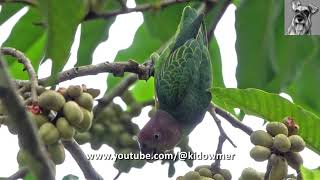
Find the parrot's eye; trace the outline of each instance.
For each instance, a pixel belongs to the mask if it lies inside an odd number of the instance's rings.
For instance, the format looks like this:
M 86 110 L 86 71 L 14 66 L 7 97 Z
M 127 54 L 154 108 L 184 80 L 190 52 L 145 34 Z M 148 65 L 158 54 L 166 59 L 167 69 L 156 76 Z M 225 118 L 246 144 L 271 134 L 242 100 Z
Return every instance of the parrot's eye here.
M 160 133 L 155 133 L 154 136 L 155 141 L 156 140 L 160 140 L 161 136 L 160 137 Z

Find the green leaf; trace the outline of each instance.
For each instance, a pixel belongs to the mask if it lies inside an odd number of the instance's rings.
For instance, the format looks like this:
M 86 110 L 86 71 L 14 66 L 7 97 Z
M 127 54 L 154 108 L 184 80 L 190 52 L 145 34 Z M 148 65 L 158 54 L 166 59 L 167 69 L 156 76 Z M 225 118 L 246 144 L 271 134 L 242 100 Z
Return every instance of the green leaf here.
M 135 84 L 132 90 L 129 91 L 131 91 L 133 96 L 137 102 L 144 102 L 154 98 L 154 78 L 149 78 L 148 81 L 139 81 L 136 83 Z
M 237 37 L 236 44 L 236 48 L 238 60 L 238 63 L 236 75 L 238 83 L 238 87 L 241 88 L 251 87 L 258 88 L 264 88 L 270 81 L 274 75 L 274 70 L 272 66 L 271 56 L 270 49 L 273 48 L 271 34 L 272 36 L 272 28 L 271 24 L 273 19 L 273 14 L 275 13 L 274 2 L 273 0 L 261 1 L 243 0 L 240 4 L 236 11 L 236 25 L 235 23 Z
M 81 30 L 80 45 L 78 51 L 77 58 L 77 62 L 75 66 L 81 66 L 85 65 L 92 64 L 92 56 L 95 49 L 98 45 L 108 37 L 108 32 L 109 28 L 114 21 L 114 19 L 110 20 L 94 20 L 83 22 L 81 25 Z
M 39 6 L 45 18 L 48 28 L 48 40 L 47 44 L 46 57 L 52 59 L 53 63 L 51 80 L 55 79 L 58 72 L 62 70 L 67 61 L 70 54 L 70 50 L 72 45 L 77 28 L 80 23 L 83 19 L 87 13 L 88 9 L 88 5 L 86 0 L 75 0 L 71 1 L 57 0 L 52 1 L 50 0 L 39 1 Z
M 261 90 L 249 88 L 250 89 L 219 88 L 213 88 L 213 95 L 225 102 L 229 106 L 233 108 L 239 108 L 245 112 L 246 114 L 253 115 L 260 117 L 268 121 L 282 121 L 283 117 L 291 116 L 300 127 L 300 136 L 304 139 L 308 146 L 310 148 L 317 153 L 320 154 L 320 133 L 318 130 L 320 127 L 320 118 L 311 112 L 304 109 L 300 106 L 292 103 L 286 99 L 278 95 L 279 94 L 268 93 Z
M 77 180 L 80 178 L 74 175 L 70 174 L 65 176 L 64 176 L 62 180 Z
M 232 3 L 237 7 L 241 6 L 240 5 L 240 1 L 242 0 L 232 0 Z
M 223 82 L 222 65 L 220 51 L 218 43 L 215 37 L 213 36 L 210 42 L 209 46 L 209 50 L 211 58 L 212 69 L 213 73 L 213 82 L 212 86 L 215 87 L 225 87 L 224 80 Z
M 269 85 L 265 88 L 273 92 L 278 92 L 287 88 L 294 79 L 304 63 L 311 60 L 313 58 L 318 58 L 314 55 L 319 48 L 318 47 L 316 39 L 314 36 L 307 36 L 302 38 L 298 36 L 288 36 L 284 35 L 286 30 L 282 27 L 284 27 L 284 3 L 280 1 L 276 1 L 275 6 L 274 25 L 272 25 L 273 29 L 274 44 L 273 49 L 274 59 L 273 63 L 276 76 L 272 80 Z M 287 3 L 292 3 L 288 1 Z
M 309 169 L 302 166 L 300 169 L 301 169 L 301 171 L 303 179 L 308 180 L 318 180 L 320 177 L 320 169 L 319 167 L 315 169 Z
M 26 180 L 36 180 L 36 178 L 33 173 L 30 172 L 29 171 L 23 179 Z
M 22 9 L 23 5 L 20 3 L 5 3 L 1 5 L 0 18 L 0 25 L 1 25 L 5 22 L 12 16 L 20 10 Z
M 170 6 L 162 9 L 158 7 L 157 7 L 160 2 L 159 0 L 136 0 L 137 4 L 149 3 L 153 3 L 154 5 L 154 10 L 148 11 L 143 13 L 144 18 L 144 22 L 146 23 L 147 28 L 151 35 L 157 38 L 163 42 L 165 42 L 171 38 L 175 33 L 177 29 L 177 27 L 180 21 L 180 13 L 181 15 L 183 8 L 187 5 L 185 4 L 179 4 Z
M 44 49 L 45 33 L 44 28 L 38 25 L 33 24 L 40 22 L 41 18 L 37 10 L 31 7 L 28 12 L 21 18 L 13 28 L 9 37 L 3 44 L 3 47 L 12 47 L 24 53 L 32 62 L 33 67 L 37 71 L 40 62 L 42 58 Z M 18 63 L 16 59 L 8 56 L 6 56 L 11 73 L 15 78 L 20 79 L 27 79 L 27 72 L 22 72 L 23 66 Z
M 287 91 L 292 98 L 294 102 L 301 105 L 307 109 L 317 114 L 318 115 L 320 115 L 320 99 L 319 95 L 320 87 L 319 81 L 320 83 L 320 64 L 319 60 L 315 58 L 314 60 L 303 65 L 302 69 L 298 75 L 295 80 Z M 320 51 L 318 55 L 317 57 L 319 57 L 320 53 Z
M 153 36 L 147 30 L 146 25 L 144 22 L 138 29 L 136 33 L 132 44 L 129 48 L 122 50 L 119 51 L 115 59 L 115 62 L 122 61 L 126 61 L 130 59 L 134 59 L 136 61 L 140 63 L 142 63 L 155 51 L 162 45 L 161 41 L 160 41 Z M 107 81 L 107 85 L 109 91 L 111 89 L 123 78 L 121 77 L 115 77 L 111 75 L 108 75 Z
M 80 43 L 77 56 L 77 62 L 75 66 L 80 66 L 85 65 L 92 64 L 92 56 L 96 48 L 100 43 L 108 38 L 109 29 L 112 24 L 115 20 L 115 18 L 110 18 L 108 19 L 98 19 L 94 20 L 86 21 L 81 24 L 81 32 Z M 116 1 L 97 1 L 98 5 L 100 6 L 96 8 L 98 8 L 105 11 L 109 11 L 114 10 L 120 8 L 120 4 Z

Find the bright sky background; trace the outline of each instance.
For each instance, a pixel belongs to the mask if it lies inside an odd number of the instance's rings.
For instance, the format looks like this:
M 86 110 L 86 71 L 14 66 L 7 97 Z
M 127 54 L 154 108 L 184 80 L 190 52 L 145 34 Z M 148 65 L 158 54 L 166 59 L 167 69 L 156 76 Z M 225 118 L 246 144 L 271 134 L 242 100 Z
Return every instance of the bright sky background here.
M 109 39 L 105 42 L 101 43 L 96 50 L 93 57 L 93 65 L 105 61 L 113 61 L 116 55 L 118 50 L 128 48 L 132 42 L 135 32 L 143 20 L 141 13 L 132 13 L 118 16 L 115 22 L 110 29 Z M 235 7 L 231 4 L 217 26 L 215 34 L 219 44 L 222 58 L 224 81 L 227 87 L 237 87 L 235 73 L 237 62 L 235 48 L 234 48 L 236 37 L 234 26 L 235 18 Z M 237 179 L 245 167 L 252 167 L 260 171 L 265 171 L 266 162 L 255 162 L 249 155 L 249 151 L 253 147 L 248 136 L 240 130 L 234 128 L 222 119 L 222 125 L 227 133 L 239 148 L 233 148 L 230 143 L 226 142 L 223 148 L 223 153 L 230 154 L 236 154 L 234 161 L 222 161 L 222 168 L 228 168 L 232 173 L 233 179 Z M 197 126 L 190 136 L 190 144 L 194 152 L 215 153 L 219 132 L 211 116 L 208 113 L 201 124 Z M 4 125 L 0 129 L 0 177 L 6 177 L 16 172 L 18 168 L 16 160 L 16 155 L 19 149 L 17 139 L 17 137 L 10 134 Z M 152 163 L 148 163 L 141 169 L 132 168 L 129 174 L 122 174 L 119 179 L 122 180 L 132 180 L 132 178 L 147 179 L 168 179 L 167 175 L 168 165 L 160 165 L 160 161 Z M 88 87 L 99 88 L 103 93 L 106 89 L 106 80 L 107 74 L 99 74 L 99 75 L 83 77 L 62 83 L 58 86 L 66 87 L 70 85 L 81 84 L 85 83 Z M 72 158 L 70 154 L 66 150 L 66 159 L 63 164 L 57 166 L 57 179 L 62 179 L 62 177 L 68 174 L 74 174 L 84 179 L 81 170 Z M 117 170 L 113 168 L 113 161 L 92 161 L 94 168 L 106 179 L 112 179 L 117 174 Z M 0 26 L 0 46 L 9 35 L 11 29 L 18 18 L 27 12 L 27 8 L 24 8 L 12 18 L 12 20 Z M 302 153 L 304 160 L 304 165 L 309 168 L 317 168 L 320 164 L 320 157 L 306 148 Z M 261 119 L 251 116 L 246 116 L 243 122 L 251 127 L 255 130 L 265 128 Z M 78 29 L 69 62 L 64 69 L 72 68 L 76 61 L 76 51 L 79 45 L 80 30 Z M 85 153 L 114 153 L 113 149 L 104 144 L 98 151 L 91 150 L 89 143 L 81 146 Z M 173 179 L 191 170 L 184 162 L 176 162 L 176 173 Z M 139 117 L 132 120 L 141 127 L 147 122 L 148 118 L 147 114 L 150 108 L 146 108 Z M 41 66 L 38 73 L 40 78 L 48 76 L 50 73 L 47 69 L 51 67 L 51 62 L 49 60 Z M 194 167 L 205 164 L 211 164 L 211 161 L 202 161 L 198 160 L 194 162 Z M 133 0 L 128 0 L 128 7 L 134 7 L 135 4 Z M 284 94 L 280 94 L 285 97 L 291 100 L 290 96 Z M 123 105 L 119 99 L 117 97 L 117 102 Z

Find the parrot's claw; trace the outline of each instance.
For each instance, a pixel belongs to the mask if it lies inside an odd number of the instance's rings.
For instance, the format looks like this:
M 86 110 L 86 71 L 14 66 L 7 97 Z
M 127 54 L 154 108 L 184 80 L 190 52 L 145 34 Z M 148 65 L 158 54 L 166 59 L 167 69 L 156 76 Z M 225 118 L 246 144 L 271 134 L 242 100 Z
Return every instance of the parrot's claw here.
M 153 53 L 150 58 L 151 59 L 147 61 L 143 64 L 145 67 L 146 73 L 142 75 L 139 75 L 139 79 L 142 80 L 147 80 L 152 76 L 154 76 L 154 67 L 156 59 L 160 56 L 159 55 L 155 53 Z

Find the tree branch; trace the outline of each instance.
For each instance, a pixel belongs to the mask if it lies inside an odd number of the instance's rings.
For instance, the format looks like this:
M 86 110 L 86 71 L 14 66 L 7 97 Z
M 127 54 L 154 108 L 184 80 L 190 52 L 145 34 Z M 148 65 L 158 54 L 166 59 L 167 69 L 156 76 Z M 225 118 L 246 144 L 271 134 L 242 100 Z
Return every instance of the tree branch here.
M 31 84 L 31 98 L 33 103 L 37 103 L 37 101 L 38 97 L 36 87 L 37 89 L 38 83 L 38 78 L 36 73 L 34 69 L 30 60 L 20 51 L 13 48 L 7 47 L 2 47 L 0 50 L 3 55 L 9 55 L 13 57 L 17 58 L 18 62 L 24 65 L 25 68 L 28 73 Z
M 210 42 L 210 40 L 214 34 L 214 31 L 217 25 L 227 8 L 231 2 L 231 0 L 225 0 L 214 4 L 215 6 L 215 7 L 219 8 L 217 13 L 218 13 L 213 20 L 212 24 L 211 25 L 208 29 L 207 36 L 207 38 Z M 207 6 L 207 12 L 211 9 L 213 8 L 213 3 L 211 2 L 206 2 Z
M 215 112 L 219 115 L 223 117 L 225 119 L 233 126 L 236 128 L 240 129 L 250 136 L 253 131 L 249 126 L 247 126 L 238 120 L 234 117 L 228 112 L 218 107 L 215 107 Z
M 222 148 L 225 141 L 226 140 L 228 140 L 235 148 L 237 147 L 232 140 L 228 136 L 225 132 L 222 126 L 221 125 L 221 120 L 216 116 L 215 107 L 211 104 L 210 103 L 208 110 L 209 112 L 212 116 L 216 123 L 220 133 L 218 144 L 216 152 L 216 154 L 221 154 L 222 152 Z M 217 159 L 213 165 L 215 167 L 220 167 L 220 159 Z
M 129 8 L 117 10 L 112 11 L 103 13 L 95 13 L 93 12 L 89 13 L 85 19 L 85 20 L 98 19 L 108 19 L 115 16 L 122 14 L 125 14 L 133 12 L 142 12 L 157 8 L 165 8 L 171 5 L 182 3 L 184 3 L 192 1 L 192 0 L 162 0 L 159 4 L 156 5 L 149 3 L 139 5 L 134 8 Z M 194 1 L 200 1 L 198 0 L 193 0 Z
M 75 140 L 70 140 L 72 141 L 62 141 L 62 142 L 64 146 L 70 153 L 77 163 L 82 171 L 86 179 L 95 180 L 103 180 L 103 179 L 100 174 L 98 174 L 92 166 L 90 162 L 87 158 L 87 157 Z
M 23 167 L 21 168 L 15 173 L 6 179 L 11 180 L 22 179 L 26 176 L 28 172 L 28 168 L 27 167 Z
M 29 169 L 35 173 L 37 179 L 41 179 L 54 180 L 54 174 L 50 165 L 49 159 L 47 158 L 44 145 L 40 141 L 37 135 L 35 125 L 33 125 L 23 105 L 18 96 L 17 91 L 12 82 L 7 71 L 5 63 L 0 57 L 0 97 L 4 106 L 7 107 L 8 114 L 13 125 L 17 129 L 19 142 L 21 143 L 21 148 L 25 150 L 29 154 L 32 159 L 32 164 L 28 164 Z

